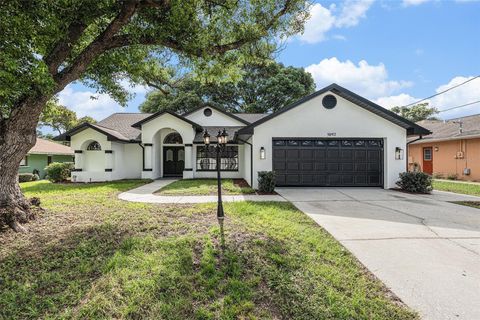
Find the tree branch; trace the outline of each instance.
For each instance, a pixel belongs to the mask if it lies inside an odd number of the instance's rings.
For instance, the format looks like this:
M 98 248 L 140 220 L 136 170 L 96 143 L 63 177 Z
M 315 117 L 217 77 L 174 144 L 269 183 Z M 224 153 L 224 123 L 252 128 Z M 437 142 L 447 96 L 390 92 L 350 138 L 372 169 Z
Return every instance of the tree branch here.
M 88 67 L 91 62 L 99 55 L 108 49 L 111 41 L 115 34 L 119 32 L 123 26 L 127 24 L 136 11 L 140 1 L 138 0 L 126 0 L 124 3 L 116 17 L 112 20 L 105 30 L 82 51 L 69 67 L 66 68 L 57 74 L 54 79 L 57 84 L 57 90 L 60 91 L 69 83 L 77 79 Z
M 50 74 L 55 75 L 58 73 L 58 69 L 60 66 L 70 54 L 72 50 L 73 46 L 79 39 L 82 35 L 87 26 L 87 25 L 80 21 L 75 21 L 70 24 L 66 37 L 66 38 L 58 42 L 44 60 L 48 67 Z

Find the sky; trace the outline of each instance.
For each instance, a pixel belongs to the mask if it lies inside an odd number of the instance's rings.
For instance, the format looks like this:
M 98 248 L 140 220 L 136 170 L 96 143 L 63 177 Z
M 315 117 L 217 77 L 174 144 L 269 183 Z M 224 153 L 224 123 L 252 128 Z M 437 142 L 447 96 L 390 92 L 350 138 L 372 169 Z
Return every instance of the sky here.
M 373 0 L 315 1 L 310 8 L 310 18 L 306 23 L 304 33 L 287 39 L 276 59 L 286 65 L 301 67 L 312 74 L 318 90 L 334 82 L 387 108 L 411 103 L 432 95 L 480 74 L 480 1 L 464 0 L 451 1 L 419 0 L 378 1 Z M 97 94 L 91 89 L 75 83 L 66 87 L 59 95 L 59 102 L 77 112 L 78 116 L 88 115 L 100 120 L 115 112 L 138 112 L 138 107 L 145 99 L 148 88 L 125 84 L 135 96 L 124 109 L 107 95 Z M 480 77 L 429 101 L 431 105 L 441 110 L 480 100 Z M 437 114 L 440 119 L 448 119 L 480 113 L 480 103 L 471 106 Z

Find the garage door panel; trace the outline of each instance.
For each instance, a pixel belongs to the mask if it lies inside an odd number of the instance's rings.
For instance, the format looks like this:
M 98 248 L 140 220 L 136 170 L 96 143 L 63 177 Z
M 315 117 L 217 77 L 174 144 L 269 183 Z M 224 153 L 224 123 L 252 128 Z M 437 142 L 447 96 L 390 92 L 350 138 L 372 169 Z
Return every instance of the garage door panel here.
M 291 149 L 286 151 L 286 159 L 289 160 L 294 160 L 299 158 L 299 150 L 293 149 Z
M 381 186 L 383 182 L 383 141 L 379 139 L 344 139 L 340 140 L 321 138 L 312 138 L 302 139 L 294 138 L 289 140 L 284 138 L 279 141 L 273 140 L 273 167 L 277 174 L 276 182 L 278 186 Z

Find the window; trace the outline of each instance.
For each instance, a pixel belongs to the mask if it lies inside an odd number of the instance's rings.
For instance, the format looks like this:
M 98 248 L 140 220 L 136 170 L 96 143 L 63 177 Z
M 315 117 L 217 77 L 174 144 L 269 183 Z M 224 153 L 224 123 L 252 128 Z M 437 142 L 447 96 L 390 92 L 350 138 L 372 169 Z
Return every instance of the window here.
M 424 151 L 424 160 L 429 161 L 433 160 L 432 159 L 432 149 L 430 148 L 425 148 Z
M 28 166 L 28 158 L 27 156 L 23 158 L 20 163 L 20 166 Z
M 216 171 L 216 151 L 212 148 L 208 149 L 204 146 L 198 146 L 197 148 L 196 167 L 197 171 Z M 238 159 L 238 146 L 226 146 L 224 151 L 221 152 L 220 157 L 220 170 L 225 171 L 238 171 L 239 160 Z
M 209 108 L 205 108 L 204 110 L 204 114 L 206 117 L 210 117 L 212 114 L 212 110 Z
M 182 138 L 180 134 L 176 132 L 175 132 L 168 134 L 164 139 L 163 143 L 166 144 L 182 144 L 183 142 Z
M 87 150 L 90 151 L 101 151 L 101 145 L 96 141 L 91 142 L 87 147 Z

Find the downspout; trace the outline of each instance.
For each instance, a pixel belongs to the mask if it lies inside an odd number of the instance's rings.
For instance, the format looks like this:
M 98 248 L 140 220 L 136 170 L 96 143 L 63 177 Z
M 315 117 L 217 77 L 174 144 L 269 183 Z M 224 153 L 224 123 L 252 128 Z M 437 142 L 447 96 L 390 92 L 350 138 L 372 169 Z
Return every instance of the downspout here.
M 251 169 L 251 185 L 253 185 L 253 145 L 250 143 L 237 137 L 237 141 L 238 140 L 249 145 L 250 147 L 251 153 L 250 151 Z
M 423 135 L 420 135 L 419 137 L 413 140 L 406 143 L 407 148 L 406 152 L 407 150 L 406 165 L 406 171 L 408 171 L 408 166 L 409 150 L 409 145 L 412 143 L 420 140 L 423 139 Z

